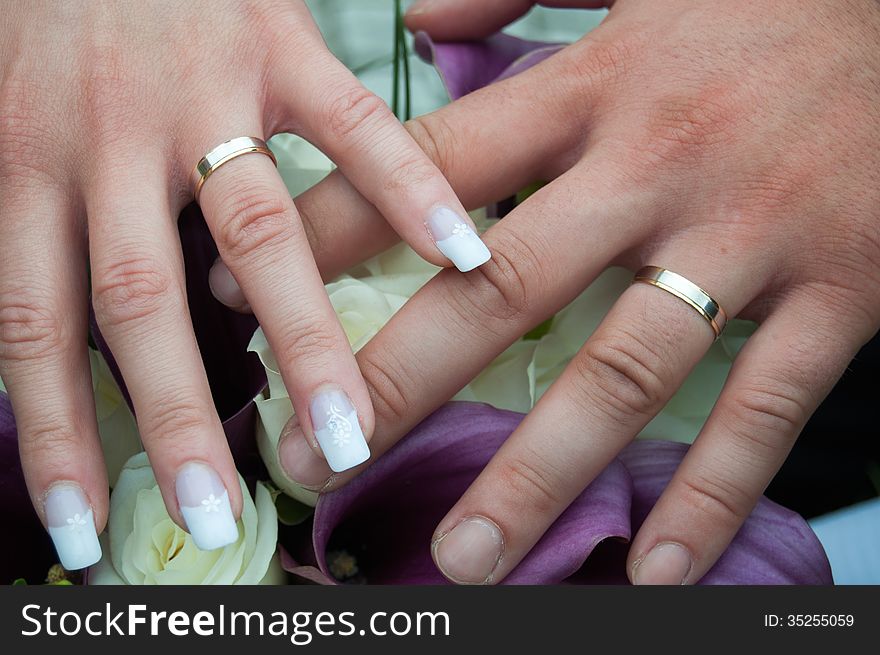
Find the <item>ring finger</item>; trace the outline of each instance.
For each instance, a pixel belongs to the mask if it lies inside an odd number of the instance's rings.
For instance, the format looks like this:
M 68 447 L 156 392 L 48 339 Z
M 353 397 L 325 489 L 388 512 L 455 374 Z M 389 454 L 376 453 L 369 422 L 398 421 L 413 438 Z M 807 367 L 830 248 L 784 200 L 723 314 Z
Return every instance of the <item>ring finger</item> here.
M 714 330 L 695 310 L 673 295 L 646 284 L 636 284 L 627 289 L 578 354 L 438 527 L 431 547 L 438 566 L 447 577 L 458 583 L 482 584 L 500 581 L 516 566 L 558 516 L 650 420 L 662 408 L 714 340 Z M 688 248 L 670 253 L 655 253 L 656 258 L 717 293 L 729 311 L 738 312 L 756 290 L 748 275 L 725 280 L 718 271 L 691 261 Z M 750 271 L 748 267 L 734 265 L 730 270 Z
M 346 336 L 329 301 L 300 217 L 288 192 L 271 159 L 263 154 L 249 153 L 232 159 L 216 169 L 204 183 L 199 200 L 223 261 L 240 287 L 261 324 L 275 355 L 298 417 L 295 438 L 305 436 L 314 450 L 324 456 L 333 471 L 343 471 L 365 462 L 370 456 L 365 435 L 370 435 L 373 422 L 372 405 Z M 252 127 L 238 134 L 259 133 Z

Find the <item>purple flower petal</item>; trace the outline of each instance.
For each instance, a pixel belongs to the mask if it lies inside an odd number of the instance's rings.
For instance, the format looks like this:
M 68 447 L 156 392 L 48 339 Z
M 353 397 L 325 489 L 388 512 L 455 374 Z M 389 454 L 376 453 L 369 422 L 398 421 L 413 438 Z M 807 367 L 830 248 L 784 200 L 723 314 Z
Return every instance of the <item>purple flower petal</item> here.
M 356 558 L 359 575 L 369 583 L 390 584 L 437 584 L 446 582 L 432 562 L 428 546 L 436 526 L 522 419 L 523 415 L 473 403 L 450 403 L 434 413 L 373 465 L 340 490 L 320 497 L 314 517 L 313 544 L 320 570 L 330 578 L 327 550 L 343 550 Z M 621 463 L 615 461 L 563 514 L 518 567 L 504 581 L 513 584 L 550 584 L 560 582 L 579 568 L 597 543 L 609 537 L 628 538 L 631 489 L 630 479 Z
M 264 470 L 256 450 L 254 438 L 255 411 L 252 400 L 266 384 L 265 370 L 255 355 L 247 352 L 247 345 L 257 327 L 257 320 L 251 315 L 240 314 L 225 307 L 214 298 L 208 285 L 208 273 L 217 256 L 217 250 L 200 210 L 192 203 L 181 214 L 178 225 L 185 266 L 187 295 L 194 329 L 207 374 L 215 404 L 240 472 L 249 480 Z M 131 407 L 124 383 L 112 354 L 95 321 L 93 312 L 91 323 L 95 343 L 104 356 Z
M 432 584 L 446 582 L 433 565 L 428 546 L 435 527 L 522 419 L 522 415 L 474 403 L 450 403 L 436 412 L 363 473 L 342 489 L 321 497 L 315 511 L 311 553 L 299 540 L 299 554 L 288 566 L 309 581 L 333 579 L 328 553 L 340 554 L 356 563 L 356 580 L 379 584 Z M 640 527 L 687 451 L 686 445 L 671 442 L 639 441 L 628 447 L 556 521 L 523 562 L 504 581 L 511 584 L 628 584 L 625 564 L 631 532 Z M 764 498 L 716 565 L 700 582 L 706 584 L 830 584 L 830 569 L 823 548 L 802 517 Z M 310 565 L 316 562 L 322 577 Z
M 336 581 L 322 573 L 317 567 L 309 565 L 300 564 L 283 546 L 279 546 L 280 563 L 283 569 L 295 576 L 295 582 L 302 584 L 308 584 L 331 585 L 336 584 Z
M 15 530 L 15 538 L 1 540 L 0 549 L 0 584 L 9 584 L 16 578 L 23 577 L 31 583 L 39 583 L 43 581 L 50 566 L 57 561 L 48 534 L 42 526 L 32 506 L 21 469 L 18 448 L 16 426 L 8 396 L 0 390 L 0 504 L 3 508 L 3 517 Z
M 805 520 L 798 514 L 762 497 L 757 505 L 726 551 L 711 570 L 701 579 L 700 584 L 829 584 L 833 582 L 829 563 L 822 545 Z M 668 483 L 688 448 L 685 444 L 661 441 L 637 441 L 621 453 L 620 457 L 632 476 L 635 494 L 633 500 L 633 526 L 640 526 Z
M 482 41 L 472 42 L 437 43 L 425 32 L 417 32 L 414 39 L 415 50 L 422 59 L 436 67 L 450 96 L 454 100 L 494 82 L 514 75 L 542 61 L 562 49 L 564 45 L 524 40 L 502 33 L 498 33 Z

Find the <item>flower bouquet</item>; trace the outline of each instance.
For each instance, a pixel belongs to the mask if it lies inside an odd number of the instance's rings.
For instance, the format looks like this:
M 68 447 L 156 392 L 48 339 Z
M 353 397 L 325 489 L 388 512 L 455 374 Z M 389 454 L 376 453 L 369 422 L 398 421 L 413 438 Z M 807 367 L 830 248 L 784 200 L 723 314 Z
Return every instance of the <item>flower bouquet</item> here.
M 451 401 L 423 420 L 410 434 L 344 488 L 321 496 L 290 481 L 281 470 L 277 452 L 280 434 L 294 412 L 271 351 L 254 317 L 234 313 L 215 301 L 208 288 L 208 271 L 217 253 L 198 208 L 190 206 L 179 219 L 191 315 L 215 401 L 240 474 L 244 503 L 235 544 L 205 552 L 168 516 L 146 454 L 142 450 L 124 383 L 97 326 L 93 325 L 92 373 L 98 419 L 112 490 L 108 528 L 101 539 L 105 557 L 80 578 L 52 567 L 51 582 L 101 584 L 444 584 L 428 549 L 432 531 L 581 346 L 631 279 L 628 272 L 611 268 L 564 310 L 514 343 Z M 564 512 L 504 584 L 626 584 L 626 546 L 662 492 L 709 413 L 738 350 L 751 332 L 750 324 L 733 321 L 664 410 Z M 393 59 L 357 71 L 366 83 L 392 83 L 391 105 L 401 118 L 434 102 L 436 89 L 422 95 L 414 76 L 439 76 L 451 100 L 517 73 L 553 55 L 562 46 L 499 34 L 479 43 L 437 44 L 421 33 L 415 36 L 412 54 L 397 9 Z M 700 581 L 704 584 L 830 584 L 830 566 L 818 540 L 802 517 L 765 498 L 760 501 L 721 559 Z M 402 305 L 438 271 L 402 243 L 360 265 L 325 286 L 354 351 L 370 340 Z M 48 537 L 34 516 L 18 463 L 15 425 L 7 397 L 0 387 L 0 498 L 19 535 L 0 565 L 0 578 L 40 581 L 55 561 Z M 304 140 L 292 135 L 278 135 L 270 142 L 292 196 L 307 190 L 330 171 L 334 164 Z M 472 214 L 479 228 L 485 229 L 518 202 L 516 197 Z

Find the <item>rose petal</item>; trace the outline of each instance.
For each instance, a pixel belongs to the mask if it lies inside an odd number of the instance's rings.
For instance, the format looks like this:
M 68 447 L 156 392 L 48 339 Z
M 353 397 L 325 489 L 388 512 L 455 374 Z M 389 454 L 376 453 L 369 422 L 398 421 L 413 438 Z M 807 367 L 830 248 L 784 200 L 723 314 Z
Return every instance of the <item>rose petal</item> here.
M 428 546 L 435 527 L 522 419 L 522 415 L 481 404 L 456 402 L 446 405 L 427 419 L 380 459 L 342 489 L 319 498 L 314 520 L 313 543 L 321 572 L 331 577 L 326 555 L 328 549 L 343 549 L 356 558 L 361 575 L 370 583 L 393 584 L 430 584 L 446 582 L 431 560 Z M 610 536 L 628 538 L 631 488 L 628 474 L 620 463 L 615 462 L 570 506 L 505 582 L 516 584 L 552 584 L 560 581 L 579 568 L 597 542 Z

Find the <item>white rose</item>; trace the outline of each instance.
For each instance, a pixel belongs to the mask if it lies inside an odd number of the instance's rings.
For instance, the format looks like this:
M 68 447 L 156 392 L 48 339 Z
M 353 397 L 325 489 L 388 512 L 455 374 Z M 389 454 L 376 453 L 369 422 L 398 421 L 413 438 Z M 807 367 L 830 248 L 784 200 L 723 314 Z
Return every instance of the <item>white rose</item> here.
M 115 486 L 117 478 L 126 462 L 134 455 L 143 450 L 136 422 L 104 358 L 99 352 L 89 349 L 90 360 L 98 428 L 111 487 Z
M 612 305 L 631 282 L 632 274 L 625 269 L 612 268 L 600 275 L 592 285 L 568 306 L 553 317 L 545 333 L 515 342 L 455 396 L 456 400 L 485 402 L 499 408 L 527 413 L 549 387 L 596 328 Z M 399 244 L 325 287 L 355 353 L 368 342 L 403 304 L 437 272 L 437 268 L 423 260 L 404 244 Z M 693 442 L 717 399 L 735 355 L 753 329 L 752 323 L 731 320 L 725 333 L 711 348 L 660 414 L 644 428 L 638 437 Z M 261 330 L 257 330 L 248 349 L 257 353 L 266 368 L 269 386 L 256 400 L 259 416 L 257 435 L 259 450 L 275 484 L 290 496 L 313 506 L 318 496 L 285 477 L 278 462 L 277 447 L 282 429 L 293 414 L 293 409 L 279 372 L 277 363 Z M 485 228 L 490 221 L 477 217 L 478 224 Z
M 254 500 L 240 478 L 244 500 L 241 518 L 238 523 L 240 537 L 238 541 L 226 547 L 212 551 L 201 551 L 195 546 L 190 535 L 175 524 L 168 515 L 146 453 L 140 453 L 129 460 L 123 468 L 112 494 L 108 530 L 101 538 L 105 557 L 89 570 L 89 584 L 118 584 L 122 585 L 165 584 L 184 585 L 207 584 L 285 584 L 285 576 L 276 553 L 278 524 L 276 510 L 270 493 L 264 485 L 258 483 Z
M 326 287 L 331 302 L 355 352 L 368 342 L 406 301 L 440 269 L 426 262 L 407 246 L 399 244 L 389 250 L 354 269 Z M 259 451 L 274 483 L 287 494 L 306 504 L 314 505 L 318 495 L 302 488 L 284 475 L 278 461 L 277 448 L 282 429 L 294 412 L 286 389 L 281 378 L 276 360 L 268 345 L 262 330 L 258 329 L 249 345 L 249 350 L 257 353 L 266 369 L 269 387 L 255 400 L 259 415 L 256 434 Z

